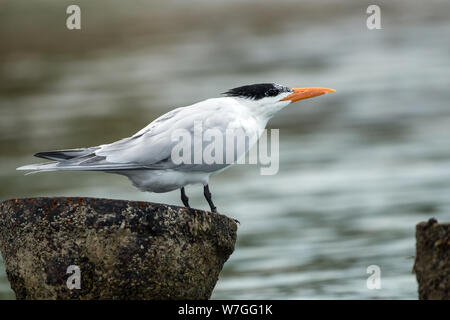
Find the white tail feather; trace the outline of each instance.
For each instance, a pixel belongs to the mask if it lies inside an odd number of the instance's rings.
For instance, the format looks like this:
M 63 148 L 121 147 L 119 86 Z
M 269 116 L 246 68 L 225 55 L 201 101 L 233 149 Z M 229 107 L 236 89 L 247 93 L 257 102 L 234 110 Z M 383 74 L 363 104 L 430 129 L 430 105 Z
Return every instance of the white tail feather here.
M 49 163 L 44 163 L 27 165 L 16 168 L 16 170 L 25 171 L 33 171 L 31 172 L 26 173 L 26 175 L 32 174 L 40 172 L 51 171 L 57 171 L 61 169 L 57 167 L 58 162 L 53 162 Z

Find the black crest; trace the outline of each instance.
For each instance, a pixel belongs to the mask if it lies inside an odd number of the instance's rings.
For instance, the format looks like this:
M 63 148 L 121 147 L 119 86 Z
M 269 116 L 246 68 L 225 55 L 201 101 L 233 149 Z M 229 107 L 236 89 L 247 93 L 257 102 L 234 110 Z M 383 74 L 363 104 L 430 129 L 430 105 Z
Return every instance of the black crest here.
M 239 97 L 252 99 L 257 100 L 267 97 L 272 97 L 277 95 L 283 92 L 288 92 L 292 91 L 288 88 L 272 83 L 263 83 L 261 84 L 256 84 L 243 86 L 231 89 L 223 94 L 230 97 Z

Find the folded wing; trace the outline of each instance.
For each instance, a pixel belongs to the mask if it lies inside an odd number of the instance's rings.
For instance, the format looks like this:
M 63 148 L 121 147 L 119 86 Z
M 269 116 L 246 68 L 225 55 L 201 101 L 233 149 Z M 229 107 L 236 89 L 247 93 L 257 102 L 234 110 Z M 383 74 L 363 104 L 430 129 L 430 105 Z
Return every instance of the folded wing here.
M 208 172 L 218 170 L 227 165 L 204 165 L 174 164 L 171 160 L 171 151 L 178 142 L 172 136 L 175 130 L 185 130 L 193 135 L 194 123 L 202 123 L 203 129 L 216 128 L 224 132 L 227 126 L 233 119 L 232 113 L 223 112 L 219 102 L 211 99 L 203 102 L 186 107 L 175 109 L 156 119 L 146 127 L 131 137 L 120 140 L 116 142 L 95 147 L 52 151 L 38 153 L 34 156 L 56 161 L 19 167 L 17 170 L 30 170 L 34 172 L 67 170 L 76 171 L 110 171 L 152 169 L 195 170 Z

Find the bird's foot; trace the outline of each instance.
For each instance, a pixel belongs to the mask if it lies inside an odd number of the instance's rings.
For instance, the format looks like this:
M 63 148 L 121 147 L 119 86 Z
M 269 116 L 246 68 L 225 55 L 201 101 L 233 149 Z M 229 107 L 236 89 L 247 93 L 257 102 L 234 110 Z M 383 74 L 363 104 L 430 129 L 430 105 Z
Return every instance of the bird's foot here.
M 183 187 L 179 190 L 181 190 L 181 199 L 186 209 L 189 211 L 191 208 L 189 204 L 189 198 L 186 196 L 184 187 Z

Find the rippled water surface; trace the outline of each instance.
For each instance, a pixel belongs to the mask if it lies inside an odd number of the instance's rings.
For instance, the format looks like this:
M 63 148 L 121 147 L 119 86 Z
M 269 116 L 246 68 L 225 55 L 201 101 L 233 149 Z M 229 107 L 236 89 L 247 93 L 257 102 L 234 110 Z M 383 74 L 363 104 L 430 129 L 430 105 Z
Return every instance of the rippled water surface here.
M 188 8 L 179 1 L 144 3 L 138 1 L 120 10 L 120 2 L 113 2 L 110 20 L 101 15 L 99 6 L 86 4 L 90 17 L 72 49 L 68 32 L 52 34 L 53 10 L 46 21 L 41 8 L 52 7 L 52 1 L 36 1 L 37 18 L 48 22 L 39 42 L 33 39 L 23 44 L 5 32 L 15 27 L 19 5 L 5 1 L 2 37 L 13 53 L 1 48 L 0 97 L 0 199 L 37 196 L 86 196 L 142 200 L 180 204 L 178 192 L 163 194 L 138 193 L 123 177 L 98 173 L 52 173 L 28 176 L 14 170 L 18 166 L 34 161 L 31 155 L 37 151 L 94 145 L 113 141 L 132 134 L 159 115 L 171 109 L 211 97 L 238 85 L 268 81 L 290 86 L 323 86 L 337 89 L 337 93 L 289 106 L 270 122 L 270 128 L 280 128 L 280 170 L 275 176 L 261 176 L 256 166 L 238 166 L 213 178 L 211 187 L 218 210 L 241 221 L 236 249 L 225 266 L 213 295 L 214 299 L 326 299 L 417 298 L 417 283 L 411 271 L 415 252 L 415 224 L 434 216 L 440 221 L 450 221 L 450 41 L 449 3 L 431 0 L 426 7 L 419 1 L 398 1 L 395 6 L 382 2 L 382 30 L 369 31 L 365 25 L 366 7 L 356 0 L 340 4 L 336 1 L 280 1 L 279 5 L 263 2 L 253 6 L 251 1 L 222 3 L 196 1 L 197 6 Z M 367 290 L 366 267 L 377 264 L 382 270 L 382 290 Z M 198 185 L 187 190 L 195 207 L 208 208 Z M 0 262 L 0 298 L 13 298 L 4 270 Z M 113 23 L 118 16 L 132 22 L 119 29 Z M 27 35 L 32 31 L 23 26 L 16 33 Z M 101 16 L 93 20 L 94 11 Z

